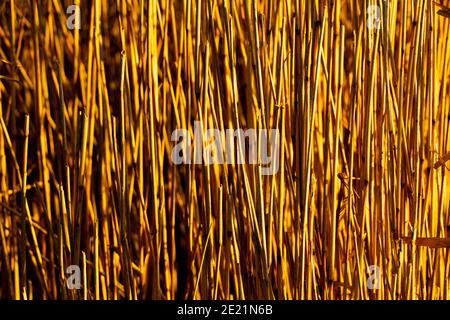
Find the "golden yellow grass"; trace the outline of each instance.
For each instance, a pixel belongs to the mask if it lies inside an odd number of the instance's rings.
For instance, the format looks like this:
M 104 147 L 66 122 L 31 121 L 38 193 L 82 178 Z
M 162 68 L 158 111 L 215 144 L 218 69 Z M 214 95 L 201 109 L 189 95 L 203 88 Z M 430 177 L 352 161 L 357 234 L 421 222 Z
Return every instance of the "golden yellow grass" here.
M 323 0 L 145 0 L 74 0 L 81 9 L 81 30 L 69 30 L 66 26 L 68 1 L 35 0 L 25 1 L 0 1 L 0 299 L 450 299 L 449 273 L 450 165 L 450 23 L 447 0 L 435 3 L 431 0 Z M 170 159 L 172 131 L 178 128 L 193 130 L 194 120 L 201 120 L 203 128 L 277 128 L 281 131 L 279 172 L 272 176 L 262 176 L 258 165 L 174 165 Z M 82 290 L 68 290 L 66 267 L 77 264 L 82 270 Z M 368 266 L 380 267 L 379 290 L 370 290 Z M 373 4 L 380 9 L 380 28 L 371 28 L 373 11 L 366 11 Z

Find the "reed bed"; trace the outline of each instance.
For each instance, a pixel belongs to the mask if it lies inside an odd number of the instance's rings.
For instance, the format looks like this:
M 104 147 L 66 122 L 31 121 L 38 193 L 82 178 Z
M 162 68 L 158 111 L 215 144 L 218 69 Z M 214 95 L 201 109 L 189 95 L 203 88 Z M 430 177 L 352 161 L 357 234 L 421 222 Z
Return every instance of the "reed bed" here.
M 0 299 L 419 299 L 450 299 L 450 234 L 450 43 L 449 1 L 413 0 L 97 0 L 93 1 L 9 0 L 0 2 Z M 171 160 L 172 132 L 179 127 L 194 132 L 194 121 L 201 121 L 203 133 L 207 128 L 275 128 L 279 130 L 279 171 L 272 175 L 261 175 L 261 164 L 174 164 Z M 67 29 L 68 7 L 74 3 L 81 8 L 80 29 Z M 68 289 L 68 266 L 81 267 L 81 290 Z

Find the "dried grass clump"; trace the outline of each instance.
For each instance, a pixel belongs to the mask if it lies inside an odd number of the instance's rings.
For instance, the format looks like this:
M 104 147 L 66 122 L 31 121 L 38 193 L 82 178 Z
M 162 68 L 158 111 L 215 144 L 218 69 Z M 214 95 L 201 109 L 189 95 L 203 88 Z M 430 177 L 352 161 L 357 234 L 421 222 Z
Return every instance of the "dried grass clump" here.
M 73 1 L 45 0 L 3 0 L 0 5 L 0 299 L 450 299 L 449 273 L 450 221 L 450 36 L 449 1 L 415 0 L 157 0 L 73 0 L 81 9 L 81 29 L 68 30 L 66 9 Z M 276 175 L 262 176 L 259 164 L 174 165 L 171 161 L 171 133 L 178 128 L 192 129 L 198 119 L 204 128 L 277 128 L 280 132 L 280 169 Z M 81 270 L 81 290 L 68 289 L 66 267 L 77 264 Z M 371 290 L 370 265 L 379 267 L 379 289 Z M 373 20 L 371 4 L 379 7 L 380 28 L 371 28 Z

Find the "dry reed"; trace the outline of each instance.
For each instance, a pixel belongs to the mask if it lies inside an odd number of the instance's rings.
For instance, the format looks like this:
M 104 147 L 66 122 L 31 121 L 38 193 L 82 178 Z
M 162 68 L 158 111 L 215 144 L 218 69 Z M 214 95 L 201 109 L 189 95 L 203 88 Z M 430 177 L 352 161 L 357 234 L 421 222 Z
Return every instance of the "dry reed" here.
M 449 2 L 435 3 L 431 0 L 280 0 L 116 0 L 74 1 L 81 9 L 81 29 L 68 30 L 66 9 L 73 1 L 25 0 L 0 1 L 0 299 L 450 299 L 449 273 L 450 223 L 450 87 Z M 172 132 L 179 127 L 193 131 L 194 120 L 201 121 L 202 128 L 277 128 L 280 132 L 280 169 L 275 175 L 263 176 L 259 164 L 176 165 L 171 162 Z M 82 272 L 81 291 L 67 288 L 67 266 L 78 265 Z M 368 266 L 379 267 L 379 289 L 370 290 Z M 373 4 L 380 9 L 380 28 L 373 28 L 367 10 Z

